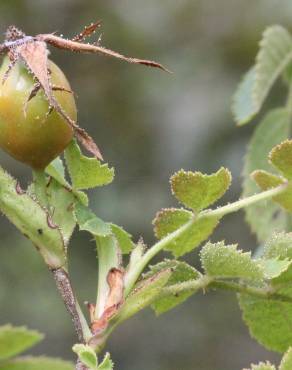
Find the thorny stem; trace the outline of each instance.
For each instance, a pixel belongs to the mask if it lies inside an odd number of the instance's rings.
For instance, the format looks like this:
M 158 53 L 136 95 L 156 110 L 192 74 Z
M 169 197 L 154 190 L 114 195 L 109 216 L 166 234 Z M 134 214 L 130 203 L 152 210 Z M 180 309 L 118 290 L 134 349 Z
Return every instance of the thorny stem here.
M 83 365 L 79 359 L 78 358 L 76 365 L 76 370 L 88 370 L 88 369 L 84 364 Z
M 251 205 L 261 201 L 269 199 L 278 195 L 285 191 L 287 187 L 287 184 L 283 184 L 274 188 L 239 200 L 233 203 L 231 203 L 213 210 L 208 210 L 201 212 L 198 216 L 194 216 L 185 224 L 159 241 L 150 248 L 144 255 L 136 265 L 135 267 L 127 277 L 126 275 L 125 290 L 125 295 L 128 295 L 131 291 L 134 285 L 144 269 L 154 256 L 166 247 L 170 243 L 185 232 L 192 228 L 195 223 L 198 219 L 205 218 L 209 218 L 214 217 L 219 219 L 225 215 L 235 212 L 243 208 Z

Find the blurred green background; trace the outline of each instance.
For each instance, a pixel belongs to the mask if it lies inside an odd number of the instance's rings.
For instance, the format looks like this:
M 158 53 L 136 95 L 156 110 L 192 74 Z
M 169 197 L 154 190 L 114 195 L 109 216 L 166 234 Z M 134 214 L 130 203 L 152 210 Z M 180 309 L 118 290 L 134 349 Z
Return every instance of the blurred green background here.
M 74 55 L 64 51 L 52 50 L 51 58 L 64 70 L 78 98 L 79 122 L 96 139 L 107 161 L 116 168 L 116 179 L 112 185 L 91 192 L 91 205 L 101 218 L 124 226 L 136 239 L 142 234 L 147 244 L 154 242 L 151 221 L 160 208 L 177 204 L 170 194 L 168 179 L 173 172 L 181 168 L 211 172 L 223 165 L 231 170 L 234 178 L 233 185 L 224 201 L 235 200 L 240 194 L 241 174 L 246 146 L 255 125 L 236 129 L 230 111 L 231 97 L 242 74 L 253 62 L 260 36 L 266 26 L 279 23 L 289 28 L 292 17 L 292 2 L 288 0 L 223 0 L 219 1 L 207 0 L 105 0 L 29 0 L 24 1 L 0 0 L 0 30 L 2 34 L 8 25 L 15 24 L 29 34 L 57 31 L 73 37 L 85 24 L 102 19 L 103 45 L 128 55 L 160 61 L 173 71 L 173 75 L 95 55 Z M 183 305 L 158 318 L 148 309 L 119 327 L 107 345 L 119 370 L 239 370 L 253 362 L 266 359 L 277 361 L 278 355 L 268 352 L 249 337 L 248 330 L 242 322 L 234 294 L 210 292 L 206 295 L 198 294 Z M 55 289 L 52 277 L 31 245 L 5 218 L 1 216 L 0 231 L 0 279 L 1 323 L 23 324 L 46 333 L 46 340 L 33 352 L 74 359 L 70 349 L 76 339 L 69 318 Z M 95 301 L 96 265 L 94 244 L 85 233 L 75 233 L 69 253 L 74 283 L 81 301 Z M 256 242 L 245 223 L 243 213 L 227 217 L 212 237 L 213 242 L 224 238 L 229 243 L 239 242 L 241 249 L 255 249 Z M 1 152 L 0 164 L 26 184 L 30 181 L 30 170 Z M 268 104 L 275 105 L 284 98 L 277 87 Z M 198 266 L 198 258 L 196 252 L 187 256 L 187 260 Z

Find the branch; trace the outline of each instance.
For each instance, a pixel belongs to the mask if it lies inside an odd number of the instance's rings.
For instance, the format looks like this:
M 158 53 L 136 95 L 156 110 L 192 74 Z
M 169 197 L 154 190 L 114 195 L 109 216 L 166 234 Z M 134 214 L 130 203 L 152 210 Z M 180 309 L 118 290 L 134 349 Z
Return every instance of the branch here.
M 194 216 L 185 224 L 159 241 L 150 248 L 144 255 L 136 265 L 132 272 L 127 277 L 125 292 L 126 297 L 130 293 L 134 285 L 145 268 L 154 256 L 155 256 L 169 244 L 174 240 L 185 232 L 192 228 L 195 223 L 201 218 L 212 217 L 216 217 L 220 218 L 227 214 L 235 212 L 241 209 L 256 203 L 260 201 L 266 200 L 274 197 L 280 194 L 286 190 L 288 184 L 283 184 L 279 186 L 245 198 L 241 199 L 237 201 L 218 208 L 214 210 L 206 210 L 201 212 L 198 216 Z
M 53 275 L 56 283 L 57 288 L 62 298 L 67 310 L 71 316 L 78 339 L 81 343 L 86 343 L 91 336 L 90 330 L 87 323 L 74 294 L 68 274 L 62 267 L 58 269 L 52 270 Z
M 225 281 L 210 277 L 206 276 L 202 276 L 202 277 L 196 280 L 191 280 L 163 288 L 160 295 L 159 294 L 159 299 L 164 296 L 172 295 L 176 295 L 181 293 L 190 291 L 195 292 L 199 290 L 215 289 L 219 289 L 238 292 L 236 293 L 248 294 L 255 297 L 264 299 L 273 300 L 292 303 L 292 297 L 287 296 L 271 291 L 270 287 L 258 288 L 259 287 L 250 286 L 240 282 Z

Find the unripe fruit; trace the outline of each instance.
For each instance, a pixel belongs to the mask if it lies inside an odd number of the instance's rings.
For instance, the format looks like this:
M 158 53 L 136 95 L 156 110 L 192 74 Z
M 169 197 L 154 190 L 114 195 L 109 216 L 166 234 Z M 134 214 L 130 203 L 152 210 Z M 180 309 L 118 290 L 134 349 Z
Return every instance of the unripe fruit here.
M 22 62 L 17 62 L 11 71 L 7 80 L 2 84 L 3 76 L 7 70 L 9 63 L 9 59 L 5 58 L 0 69 L 0 147 L 16 159 L 27 164 L 33 168 L 39 170 L 43 169 L 55 158 L 62 153 L 73 137 L 73 131 L 65 119 L 54 110 L 49 114 L 49 104 L 42 90 L 39 91 L 36 96 L 29 101 L 25 112 L 25 105 L 35 83 L 33 76 Z M 52 93 L 59 104 L 70 118 L 76 122 L 77 112 L 74 97 L 72 93 L 65 91 L 53 91 Z M 50 78 L 52 85 L 71 90 L 69 83 L 61 70 L 53 62 L 49 61 Z

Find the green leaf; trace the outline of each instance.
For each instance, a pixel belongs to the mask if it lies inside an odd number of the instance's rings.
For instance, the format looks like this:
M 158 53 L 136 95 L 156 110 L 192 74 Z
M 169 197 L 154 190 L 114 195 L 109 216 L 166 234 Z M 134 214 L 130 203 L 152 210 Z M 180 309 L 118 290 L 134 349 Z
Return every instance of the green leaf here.
M 66 180 L 65 177 L 65 169 L 63 163 L 63 162 L 60 157 L 58 157 L 54 160 L 46 167 L 45 172 L 55 179 L 57 181 L 64 186 L 65 186 L 69 185 Z
M 232 112 L 235 120 L 238 125 L 242 125 L 249 122 L 254 116 L 257 113 L 258 109 L 257 105 L 253 98 L 253 92 L 255 83 L 256 75 L 255 68 L 251 68 L 244 76 L 237 89 L 234 95 L 232 107 Z
M 24 327 L 13 327 L 9 325 L 5 325 L 0 327 L 0 360 L 2 361 L 19 354 L 30 348 L 41 341 L 43 339 L 43 335 L 36 331 L 29 330 Z
M 74 189 L 87 189 L 96 187 L 106 185 L 112 182 L 114 177 L 114 169 L 109 168 L 107 164 L 102 164 L 95 158 L 90 158 L 83 156 L 75 140 L 70 144 L 65 151 L 65 157 L 68 168 L 69 173 L 71 178 Z
M 288 348 L 290 349 L 284 355 L 280 365 L 279 370 L 291 370 L 292 368 L 292 348 Z
M 134 249 L 135 245 L 132 240 L 132 236 L 128 233 L 121 227 L 114 224 L 110 224 L 112 232 L 115 236 L 117 240 L 122 253 L 124 254 L 128 254 L 129 253 Z
M 218 224 L 219 219 L 214 217 L 198 217 L 195 219 L 191 212 L 186 211 L 179 209 L 164 209 L 158 213 L 153 221 L 156 236 L 160 239 L 167 237 L 168 233 L 175 232 L 179 227 L 184 227 L 184 230 L 180 234 L 173 238 L 167 243 L 165 245 L 164 249 L 172 252 L 175 257 L 179 257 L 189 252 L 198 246 L 202 242 L 208 238 Z
M 145 279 L 146 278 L 150 277 L 159 272 L 170 268 L 171 274 L 169 280 L 165 286 L 169 286 L 181 283 L 190 280 L 196 279 L 202 275 L 199 272 L 191 266 L 184 262 L 175 260 L 166 260 L 155 265 L 150 267 L 150 271 L 145 275 Z M 157 297 L 157 299 L 152 305 L 152 307 L 157 314 L 161 314 L 171 309 L 185 301 L 187 298 L 193 294 L 193 292 L 184 292 L 174 296 L 175 295 L 171 294 L 162 298 Z
M 292 140 L 286 140 L 272 149 L 270 153 L 269 158 L 271 162 L 283 175 L 286 179 L 291 180 L 292 180 Z
M 190 221 L 193 216 L 192 212 L 181 209 L 170 208 L 168 209 L 163 209 L 157 213 L 155 218 L 152 222 L 154 229 L 155 236 L 159 239 L 163 238 L 169 234 L 175 231 L 180 227 Z
M 231 182 L 231 173 L 226 169 L 222 167 L 219 171 L 211 175 L 205 175 L 199 172 L 193 172 L 181 170 L 173 175 L 171 178 L 171 186 L 172 192 L 175 196 L 183 205 L 196 211 L 199 211 L 207 207 L 215 202 L 222 197 L 229 187 Z
M 75 205 L 78 201 L 72 192 L 63 186 L 58 182 L 54 179 L 52 179 L 47 186 L 47 198 L 51 212 L 51 217 L 54 223 L 60 227 L 63 238 L 66 246 L 68 244 L 74 230 L 76 223 L 73 211 Z
M 274 188 L 280 185 L 285 184 L 286 181 L 282 178 L 278 176 L 272 174 L 268 172 L 259 170 L 260 171 L 254 171 L 252 174 L 253 179 L 255 180 L 257 184 L 262 190 L 266 190 Z M 280 205 L 286 210 L 290 212 L 292 211 L 292 183 L 288 183 L 287 190 L 282 193 L 279 195 L 273 197 L 272 199 Z
M 265 277 L 265 278 L 269 280 L 274 279 L 280 276 L 289 269 L 292 264 L 292 261 L 287 260 L 271 259 L 261 259 L 263 260 L 259 260 L 260 266 L 262 267 Z
M 88 231 L 90 233 L 95 236 L 106 236 L 111 234 L 111 229 L 110 224 L 106 223 L 99 218 L 89 209 L 83 205 L 79 203 L 75 205 L 75 209 L 74 213 L 80 230 L 84 231 Z
M 267 362 L 265 363 L 261 362 L 257 365 L 252 364 L 251 366 L 251 369 L 249 370 L 276 370 L 275 366 L 271 364 L 269 363 L 271 362 Z M 246 370 L 248 369 L 243 369 Z
M 224 242 L 220 242 L 215 244 L 208 242 L 202 249 L 200 254 L 203 267 L 207 275 L 222 278 L 241 278 L 253 280 L 263 279 L 263 273 L 262 269 L 256 261 L 251 259 L 251 253 L 249 252 L 244 253 L 240 250 L 237 250 L 237 245 L 224 245 Z
M 107 352 L 102 362 L 98 367 L 98 370 L 113 370 L 114 366 L 114 365 L 110 357 L 110 354 L 108 353 Z
M 274 233 L 270 239 L 267 242 L 264 249 L 264 253 L 263 257 L 267 260 L 272 259 L 277 259 L 278 261 L 283 263 L 283 269 L 279 275 L 273 277 L 272 284 L 286 283 L 292 281 L 292 233 L 286 233 L 280 232 L 282 233 Z M 284 268 L 284 264 L 288 265 Z
M 256 59 L 255 67 L 247 74 L 235 95 L 233 107 L 233 112 L 236 120 L 239 125 L 249 122 L 260 110 L 271 88 L 277 79 L 283 72 L 292 60 L 292 40 L 290 34 L 281 26 L 276 25 L 266 29 L 261 40 L 259 52 Z
M 262 299 L 245 294 L 241 294 L 239 297 L 239 303 L 242 310 L 244 320 L 248 326 L 251 334 L 256 340 L 268 349 L 280 352 L 285 352 L 292 344 L 292 333 L 289 318 L 292 317 L 292 303 L 279 301 L 280 300 Z M 282 289 L 277 293 L 292 297 L 292 288 L 286 289 Z
M 268 113 L 257 127 L 250 142 L 245 159 L 243 175 L 244 175 L 243 192 L 243 197 L 247 197 L 255 194 L 259 189 L 249 175 L 256 170 L 273 171 L 273 167 L 268 163 L 267 157 L 272 148 L 288 137 L 290 121 L 288 112 L 284 109 L 275 109 Z M 261 202 L 245 208 L 246 219 L 252 230 L 256 235 L 259 241 L 262 242 L 269 238 L 275 230 L 285 230 L 287 226 L 287 217 L 285 212 L 281 211 L 281 208 L 272 200 L 266 200 L 265 202 Z
M 82 344 L 75 344 L 72 349 L 78 356 L 81 362 L 85 365 L 91 370 L 96 370 L 98 362 L 97 361 L 97 357 L 95 351 L 90 346 Z
M 61 232 L 51 221 L 50 216 L 46 210 L 27 194 L 21 190 L 18 183 L 0 167 L 0 209 L 5 216 L 25 235 L 27 236 L 38 249 L 42 255 L 47 265 L 51 268 L 58 268 L 66 264 L 66 256 L 64 242 Z
M 121 322 L 127 319 L 151 304 L 154 302 L 156 297 L 158 297 L 161 290 L 167 283 L 171 275 L 170 269 L 166 269 L 157 273 L 149 278 L 145 279 L 138 283 L 131 293 L 126 299 L 125 303 L 124 303 L 115 319 L 117 322 Z
M 73 370 L 75 369 L 72 363 L 65 361 L 44 357 L 27 357 L 25 358 L 20 358 L 0 365 L 0 370 Z
M 88 205 L 88 198 L 86 194 L 80 190 L 72 189 L 71 185 L 66 181 L 65 176 L 65 169 L 62 160 L 58 157 L 52 162 L 51 162 L 45 170 L 45 172 L 55 179 L 58 183 L 62 185 L 67 189 L 71 191 L 76 197 L 78 199 L 86 206 Z

